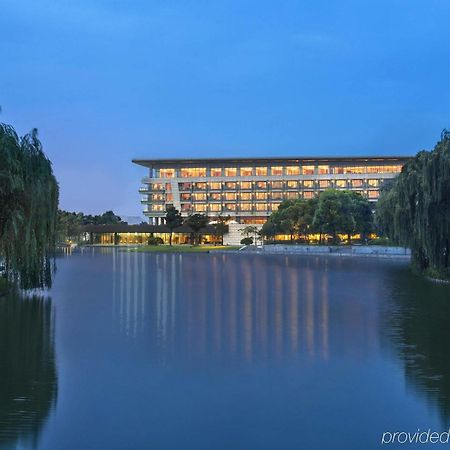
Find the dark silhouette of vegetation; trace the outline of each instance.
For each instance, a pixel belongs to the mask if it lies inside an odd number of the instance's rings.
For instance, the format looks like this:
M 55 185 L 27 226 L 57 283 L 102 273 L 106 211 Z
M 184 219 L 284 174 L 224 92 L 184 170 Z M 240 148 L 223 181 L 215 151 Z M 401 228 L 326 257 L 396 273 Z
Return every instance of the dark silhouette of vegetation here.
M 231 217 L 229 216 L 224 216 L 220 214 L 218 214 L 215 218 L 215 222 L 213 226 L 214 226 L 215 235 L 220 237 L 220 244 L 223 245 L 223 239 L 225 234 L 228 230 L 228 223 L 231 219 Z
M 191 238 L 194 245 L 198 245 L 201 244 L 201 230 L 209 224 L 209 217 L 204 214 L 197 213 L 189 215 L 185 222 L 186 225 L 190 227 L 193 231 Z
M 55 405 L 57 394 L 57 374 L 55 362 L 54 337 L 54 318 L 52 305 L 50 299 L 40 297 L 22 298 L 13 293 L 6 298 L 0 300 L 0 448 L 16 448 L 19 443 L 23 444 L 30 440 L 30 448 L 37 448 L 39 434 L 50 412 Z
M 20 138 L 11 126 L 0 123 L 0 259 L 4 259 L 6 278 L 26 289 L 50 287 L 55 266 L 53 257 L 56 243 L 57 211 L 59 190 L 57 182 L 53 174 L 51 163 L 46 157 L 42 149 L 42 145 L 38 138 L 36 129 Z
M 239 242 L 243 245 L 252 245 L 253 243 L 253 238 L 251 237 L 245 237 Z
M 251 225 L 249 225 L 240 230 L 242 235 L 245 237 L 251 237 L 254 242 L 256 241 L 258 237 L 259 229 L 257 226 Z
M 369 202 L 358 193 L 353 191 L 326 190 L 319 195 L 312 222 L 312 227 L 320 233 L 320 235 L 327 234 L 332 236 L 333 244 L 338 242 L 338 234 L 346 234 L 348 239 L 348 243 L 350 243 L 352 234 L 358 233 L 365 235 L 371 231 L 372 225 L 372 214 Z
M 169 245 L 172 246 L 172 238 L 174 229 L 178 228 L 179 227 L 183 224 L 183 219 L 180 213 L 174 206 L 170 205 L 168 206 L 167 206 L 165 218 L 165 223 L 170 232 L 169 239 Z
M 385 337 L 395 348 L 403 364 L 406 382 L 432 404 L 438 406 L 443 421 L 448 428 L 450 424 L 450 316 L 449 287 L 443 284 L 435 283 L 430 283 L 421 277 L 412 277 L 407 270 L 391 278 L 391 287 L 396 293 L 392 310 L 383 317 L 388 323 L 389 335 Z
M 319 234 L 321 243 L 323 236 L 331 235 L 334 243 L 338 242 L 338 234 L 346 234 L 349 244 L 353 234 L 360 234 L 363 240 L 373 229 L 373 217 L 369 201 L 356 192 L 332 190 L 331 189 L 320 193 L 317 197 L 308 200 L 300 199 L 292 199 L 283 201 L 276 212 L 272 213 L 268 220 L 263 226 L 260 233 L 267 238 L 272 238 L 279 234 L 289 234 L 291 240 L 300 239 L 307 241 L 311 234 Z
M 81 212 L 69 212 L 62 210 L 58 210 L 58 216 L 57 233 L 59 242 L 64 242 L 68 240 L 77 242 L 82 231 L 82 227 L 86 225 L 109 225 L 123 223 L 127 223 L 122 221 L 121 217 L 117 216 L 113 211 L 106 211 L 105 213 L 98 215 L 87 215 Z
M 160 237 L 150 236 L 147 242 L 149 246 L 155 246 L 164 244 L 164 242 L 162 238 Z
M 450 278 L 450 132 L 444 131 L 441 139 L 432 151 L 420 151 L 414 159 L 407 162 L 399 175 L 389 189 L 383 191 L 377 204 L 376 217 L 378 227 L 381 234 L 388 237 L 398 244 L 411 249 L 413 267 L 420 272 L 439 278 Z

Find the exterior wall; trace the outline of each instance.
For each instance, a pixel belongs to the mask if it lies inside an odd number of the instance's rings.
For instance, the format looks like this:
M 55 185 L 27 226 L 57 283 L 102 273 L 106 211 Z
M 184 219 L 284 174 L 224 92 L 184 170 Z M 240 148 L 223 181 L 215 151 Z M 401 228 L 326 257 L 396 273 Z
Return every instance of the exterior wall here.
M 375 204 L 379 194 L 379 189 L 397 175 L 408 158 L 391 158 L 359 158 L 337 159 L 279 160 L 265 159 L 245 160 L 161 161 L 136 161 L 149 168 L 149 176 L 142 180 L 144 186 L 139 190 L 143 196 L 141 201 L 145 206 L 144 214 L 149 218 L 150 223 L 158 224 L 162 223 L 167 204 L 175 206 L 185 218 L 192 213 L 204 213 L 213 218 L 219 214 L 230 217 L 241 224 L 249 223 L 262 224 L 271 213 L 276 210 L 282 201 L 291 198 L 311 198 L 327 188 L 356 190 Z
M 245 224 L 237 223 L 229 223 L 228 226 L 228 233 L 225 234 L 224 237 L 223 241 L 224 245 L 241 245 L 240 243 L 244 236 L 243 237 L 242 231 L 246 225 Z M 256 225 L 257 229 L 261 229 L 262 225 Z

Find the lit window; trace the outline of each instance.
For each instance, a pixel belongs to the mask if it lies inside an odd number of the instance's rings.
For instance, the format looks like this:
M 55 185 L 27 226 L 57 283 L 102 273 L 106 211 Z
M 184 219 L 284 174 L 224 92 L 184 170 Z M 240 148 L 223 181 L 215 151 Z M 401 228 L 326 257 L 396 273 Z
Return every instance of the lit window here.
M 327 180 L 320 180 L 319 183 L 319 187 L 322 188 L 328 188 L 329 186 L 329 181 Z
M 287 166 L 286 169 L 286 175 L 300 175 L 300 167 L 296 166 Z
M 303 181 L 303 186 L 307 188 L 313 188 L 314 186 L 314 181 L 310 180 L 307 180 Z
M 328 165 L 319 165 L 318 168 L 318 174 L 328 174 L 330 173 Z
M 182 203 L 181 206 L 181 210 L 184 211 L 190 211 L 191 209 L 191 204 L 189 203 Z
M 361 187 L 363 183 L 363 181 L 359 179 L 354 179 L 356 180 L 351 180 L 352 187 Z
M 206 194 L 204 193 L 194 193 L 192 196 L 195 201 L 206 201 Z
M 255 199 L 258 200 L 266 200 L 267 198 L 267 193 L 265 192 L 256 192 L 255 195 Z
M 165 186 L 166 191 L 170 191 L 169 192 L 172 190 L 171 183 L 166 183 Z
M 222 169 L 220 168 L 211 168 L 210 171 L 211 176 L 214 177 L 220 177 L 222 174 Z
M 241 167 L 240 170 L 240 176 L 252 176 L 253 172 L 253 168 L 251 167 Z
M 222 184 L 219 182 L 212 182 L 208 184 L 210 185 L 209 186 L 210 190 L 221 190 Z
M 354 166 L 356 167 L 344 167 L 344 173 L 351 174 L 361 174 L 366 172 L 368 170 L 364 167 L 358 167 Z
M 231 190 L 235 190 L 237 185 L 236 186 L 236 182 L 226 182 L 224 186 L 226 188 L 224 189 Z
M 153 204 L 152 206 L 152 210 L 155 211 L 159 211 L 157 212 L 163 211 L 163 205 L 161 204 Z
M 243 211 L 251 211 L 252 209 L 252 204 L 250 203 L 241 203 L 240 206 L 240 210 Z
M 195 189 L 198 190 L 206 190 L 207 184 L 204 182 L 197 182 L 199 183 L 195 183 Z
M 279 181 L 274 181 L 272 182 L 271 183 L 271 188 L 274 189 L 283 189 L 283 182 Z
M 287 198 L 290 199 L 295 199 L 299 197 L 299 196 L 298 192 L 287 192 L 286 195 Z
M 216 212 L 221 211 L 221 205 L 219 204 L 210 204 L 209 207 L 209 211 Z
M 255 171 L 257 176 L 267 176 L 268 172 L 268 171 L 267 167 L 256 167 Z
M 341 188 L 346 188 L 347 186 L 347 181 L 345 180 L 336 180 L 335 183 L 336 183 L 336 187 Z
M 207 208 L 207 205 L 205 204 L 197 204 L 193 205 L 195 211 L 201 212 L 205 212 Z
M 153 191 L 160 191 L 164 190 L 163 185 L 162 183 L 152 183 L 151 186 Z
M 206 175 L 206 168 L 181 168 L 180 171 L 180 176 L 183 177 L 205 177 Z
M 166 201 L 168 202 L 172 202 L 173 200 L 173 195 L 172 193 L 168 193 L 167 195 L 166 193 Z
M 271 195 L 271 199 L 274 200 L 282 200 L 283 198 L 283 193 L 281 192 L 272 192 Z
M 179 183 L 179 189 L 180 191 L 184 191 L 191 190 L 192 188 L 192 183 L 188 182 L 184 182 L 186 183 Z
M 314 166 L 302 166 L 302 174 L 305 175 L 310 175 L 314 174 Z
M 266 211 L 268 209 L 267 204 L 268 203 L 257 203 L 259 204 L 255 204 L 255 210 L 258 211 Z
M 235 168 L 225 168 L 225 176 L 230 177 L 236 177 L 237 175 L 237 169 Z
M 378 187 L 379 185 L 379 180 L 377 179 L 369 179 L 368 181 L 368 185 L 371 187 Z
M 221 194 L 219 193 L 210 193 L 209 196 L 209 200 L 212 201 L 220 201 L 221 199 Z
M 240 188 L 243 190 L 250 190 L 252 187 L 252 183 L 250 182 L 240 182 Z
M 272 166 L 271 169 L 271 175 L 274 176 L 279 176 L 283 175 L 283 167 L 279 166 Z
M 272 203 L 271 206 L 271 210 L 273 211 L 277 211 L 281 203 Z
M 241 193 L 240 195 L 240 199 L 243 200 L 251 200 L 252 196 L 252 194 L 250 193 Z
M 259 181 L 257 182 L 256 183 L 256 188 L 259 189 L 267 189 L 267 182 L 263 181 Z
M 370 199 L 374 199 L 378 198 L 379 194 L 379 191 L 377 190 L 369 190 L 368 193 L 368 198 Z
M 314 197 L 314 192 L 309 191 L 305 191 L 303 194 L 304 198 L 306 199 L 310 199 Z
M 224 210 L 229 211 L 235 211 L 236 209 L 236 204 L 234 203 L 226 203 L 224 206 Z
M 237 194 L 235 193 L 225 193 L 224 195 L 224 199 L 228 201 L 236 200 L 237 196 Z
M 189 193 L 181 193 L 180 195 L 180 199 L 185 201 L 190 201 L 191 199 L 191 194 Z
M 169 168 L 162 168 L 161 170 L 160 168 L 159 174 L 160 178 L 173 178 L 175 175 L 175 169 Z

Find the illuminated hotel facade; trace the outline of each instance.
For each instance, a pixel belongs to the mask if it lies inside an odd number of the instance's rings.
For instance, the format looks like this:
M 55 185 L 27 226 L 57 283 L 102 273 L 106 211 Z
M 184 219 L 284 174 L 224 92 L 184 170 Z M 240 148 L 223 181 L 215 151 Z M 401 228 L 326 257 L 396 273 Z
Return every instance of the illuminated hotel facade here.
M 148 169 L 148 176 L 142 180 L 143 186 L 139 190 L 142 195 L 141 203 L 145 205 L 144 213 L 152 224 L 162 224 L 167 205 L 172 205 L 179 210 L 184 217 L 194 213 L 205 213 L 212 219 L 219 214 L 230 217 L 238 223 L 249 224 L 263 224 L 269 215 L 277 209 L 283 200 L 300 198 L 309 199 L 327 189 L 350 190 L 358 192 L 373 203 L 377 201 L 381 187 L 400 172 L 408 157 L 341 157 L 327 158 L 271 158 L 173 159 L 133 160 L 133 162 Z

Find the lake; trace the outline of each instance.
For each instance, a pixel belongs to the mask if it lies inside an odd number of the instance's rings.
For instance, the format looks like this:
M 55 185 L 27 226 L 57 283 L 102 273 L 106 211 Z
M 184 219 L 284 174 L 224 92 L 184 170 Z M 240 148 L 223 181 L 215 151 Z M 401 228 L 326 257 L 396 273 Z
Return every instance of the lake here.
M 25 299 L 9 297 L 0 301 L 0 449 L 77 450 L 195 450 L 378 449 L 383 432 L 429 430 L 442 432 L 450 428 L 450 287 L 431 283 L 411 273 L 405 261 L 388 259 L 236 254 L 169 254 L 137 253 L 105 248 L 89 248 L 58 258 L 58 270 L 51 291 Z

